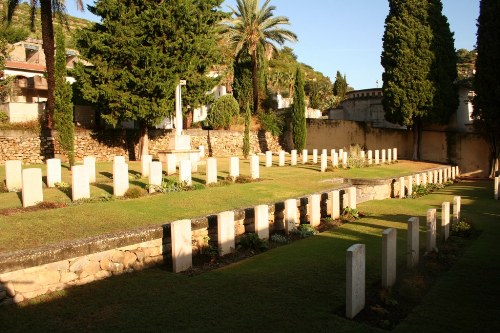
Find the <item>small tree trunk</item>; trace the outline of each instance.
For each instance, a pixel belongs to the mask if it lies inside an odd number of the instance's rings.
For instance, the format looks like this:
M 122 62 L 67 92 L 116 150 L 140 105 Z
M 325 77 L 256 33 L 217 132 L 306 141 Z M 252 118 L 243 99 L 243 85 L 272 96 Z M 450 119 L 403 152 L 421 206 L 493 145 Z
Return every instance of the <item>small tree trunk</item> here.
M 142 156 L 144 155 L 148 155 L 149 153 L 149 145 L 148 128 L 146 124 L 141 124 L 140 127 L 140 135 L 141 135 L 139 143 L 139 160 L 142 160 Z
M 414 119 L 412 133 L 413 131 L 413 149 L 412 160 L 420 160 L 420 152 L 421 134 L 422 130 L 421 121 L 419 118 L 415 118 L 417 119 Z
M 48 97 L 47 95 L 46 110 L 47 120 L 46 127 L 52 130 L 54 127 L 54 122 L 53 118 L 55 105 L 55 68 L 54 33 L 52 19 L 52 2 L 49 0 L 41 0 L 40 3 L 41 17 L 43 49 L 45 54 L 47 75 Z

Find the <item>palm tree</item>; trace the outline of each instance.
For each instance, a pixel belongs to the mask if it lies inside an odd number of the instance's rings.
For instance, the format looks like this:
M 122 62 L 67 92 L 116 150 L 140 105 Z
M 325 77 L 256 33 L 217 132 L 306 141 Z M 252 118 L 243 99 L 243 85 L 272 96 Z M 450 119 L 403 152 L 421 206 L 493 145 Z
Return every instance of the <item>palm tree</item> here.
M 281 27 L 283 25 L 290 25 L 289 21 L 287 17 L 281 16 L 273 17 L 273 11 L 277 8 L 274 6 L 269 6 L 270 0 L 267 0 L 259 10 L 259 0 L 236 0 L 236 10 L 230 7 L 235 18 L 224 21 L 225 28 L 224 31 L 234 51 L 234 55 L 238 58 L 246 54 L 250 55 L 252 65 L 253 105 L 253 111 L 257 112 L 259 104 L 259 96 L 258 92 L 259 80 L 259 56 L 272 54 L 270 53 L 278 50 L 276 44 L 283 45 L 286 41 L 297 42 L 297 36 L 292 32 Z
M 66 9 L 64 0 L 30 0 L 31 12 L 31 25 L 33 30 L 35 26 L 35 21 L 36 9 L 40 7 L 41 22 L 42 30 L 42 47 L 45 53 L 47 76 L 48 95 L 46 104 L 47 126 L 49 129 L 53 129 L 54 122 L 53 118 L 55 102 L 55 97 L 54 93 L 55 89 L 55 45 L 53 23 L 53 17 L 55 13 L 63 22 L 65 18 Z M 9 23 L 11 21 L 16 8 L 20 2 L 19 0 L 7 0 L 7 17 Z M 76 5 L 79 10 L 83 10 L 83 0 L 75 0 Z

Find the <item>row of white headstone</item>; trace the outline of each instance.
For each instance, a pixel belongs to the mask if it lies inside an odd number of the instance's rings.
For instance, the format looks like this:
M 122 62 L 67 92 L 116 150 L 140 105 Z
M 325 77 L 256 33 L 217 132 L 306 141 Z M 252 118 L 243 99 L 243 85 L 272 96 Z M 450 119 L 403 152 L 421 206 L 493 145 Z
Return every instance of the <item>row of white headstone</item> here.
M 352 319 L 365 307 L 365 244 L 354 244 L 347 249 L 346 254 L 346 317 Z M 397 250 L 397 230 L 393 228 L 388 228 L 382 232 L 382 287 L 389 288 L 396 282 Z M 413 268 L 418 264 L 420 248 L 419 241 L 419 230 L 420 226 L 418 217 L 413 217 L 408 220 L 407 227 L 407 268 Z M 436 209 L 427 209 L 426 220 L 426 252 L 429 253 L 438 250 L 436 244 Z M 450 202 L 442 202 L 441 223 L 443 239 L 444 241 L 448 240 L 450 227 Z M 461 196 L 455 196 L 453 200 L 453 219 L 454 223 L 460 222 Z
M 172 260 L 173 264 L 173 271 L 178 272 L 186 270 L 192 267 L 192 241 L 191 220 L 183 220 L 171 223 Z M 235 222 L 234 211 L 226 211 L 217 214 L 217 236 L 218 248 L 221 255 L 225 255 L 234 251 L 235 247 Z M 269 239 L 269 206 L 264 204 L 254 207 L 254 231 L 260 239 Z M 298 214 L 297 199 L 285 199 L 284 219 L 285 233 L 289 234 L 301 223 Z M 307 221 L 313 226 L 318 226 L 321 221 L 321 194 L 313 194 L 308 197 L 307 214 Z M 340 190 L 334 190 L 328 194 L 328 205 L 330 208 L 332 218 L 336 219 L 340 218 Z M 356 208 L 356 187 L 350 187 L 345 190 L 344 207 Z
M 411 197 L 413 192 L 413 185 L 418 186 L 424 186 L 428 184 L 442 184 L 450 180 L 455 180 L 459 175 L 459 166 L 447 166 L 445 167 L 434 170 L 416 174 L 411 176 L 404 177 L 400 177 L 399 180 L 400 190 L 399 188 L 400 198 Z

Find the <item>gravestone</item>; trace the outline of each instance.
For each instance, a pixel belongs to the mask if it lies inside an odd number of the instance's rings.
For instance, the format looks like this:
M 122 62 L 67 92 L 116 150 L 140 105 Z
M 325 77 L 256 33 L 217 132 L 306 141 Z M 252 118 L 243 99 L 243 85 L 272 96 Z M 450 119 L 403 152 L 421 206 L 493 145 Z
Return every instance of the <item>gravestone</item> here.
M 200 158 L 204 158 L 205 156 L 205 149 L 204 145 L 201 145 L 198 147 L 199 153 Z
M 387 152 L 387 163 L 391 163 L 392 161 L 392 149 L 388 149 Z
M 173 154 L 167 154 L 165 155 L 166 173 L 168 175 L 172 175 L 176 173 L 176 166 L 177 162 L 176 159 L 176 155 L 172 153 Z
M 375 164 L 378 165 L 380 163 L 379 158 L 379 150 L 375 150 Z
M 457 166 L 459 165 L 455 166 L 455 172 L 457 178 L 460 174 L 459 170 L 459 166 Z
M 387 150 L 383 149 L 381 151 L 381 163 L 384 164 L 386 163 L 386 151 Z
M 329 196 L 330 201 L 331 213 L 331 218 L 335 220 L 340 218 L 340 191 L 338 190 L 333 190 L 335 191 L 331 191 Z
M 338 167 L 339 163 L 339 158 L 337 153 L 334 153 L 332 159 L 333 168 L 334 166 L 335 168 Z
M 407 268 L 413 268 L 418 264 L 419 260 L 419 217 L 413 217 L 408 220 L 407 227 Z
M 416 186 L 420 186 L 421 184 L 420 174 L 416 174 L 415 177 L 415 184 Z
M 254 179 L 259 179 L 260 177 L 260 165 L 259 156 L 257 155 L 252 155 L 251 157 L 250 155 L 250 160 L 251 178 Z
M 329 153 L 327 153 L 327 149 L 322 149 L 322 150 L 321 154 L 324 155 L 322 154 L 326 155 Z
M 279 161 L 278 165 L 281 166 L 285 166 L 285 152 L 284 150 L 280 150 L 279 153 Z
M 230 158 L 230 169 L 229 176 L 233 179 L 233 183 L 235 181 L 238 176 L 239 178 L 240 173 L 239 168 L 239 157 L 233 157 L 235 156 L 231 157 Z
M 47 168 L 47 187 L 55 187 L 56 182 L 57 183 L 61 183 L 61 160 L 56 158 L 51 158 L 53 159 L 48 159 L 46 160 Z
M 348 154 L 347 152 L 343 152 L 342 162 L 343 168 L 347 168 L 348 166 Z
M 347 249 L 346 254 L 346 317 L 350 319 L 354 318 L 360 311 L 364 309 L 365 303 L 365 244 L 354 244 Z
M 7 160 L 5 163 L 5 169 L 6 187 L 9 192 L 16 191 L 20 191 L 22 188 L 22 162 L 19 160 Z
M 352 209 L 356 209 L 357 207 L 357 191 L 356 187 L 352 186 L 347 189 L 348 199 L 348 206 Z
M 90 198 L 90 182 L 88 174 L 88 168 L 84 165 L 74 165 L 71 170 L 72 176 L 72 201 L 83 199 Z
M 388 288 L 392 287 L 396 280 L 396 256 L 397 230 L 393 228 L 388 228 L 383 231 L 382 236 L 382 288 Z
M 321 157 L 321 172 L 325 172 L 327 168 L 327 163 L 328 159 L 327 154 L 322 154 Z
M 295 150 L 291 150 L 291 154 L 290 165 L 292 166 L 296 166 L 297 164 L 297 150 L 293 149 Z
M 421 175 L 422 179 L 422 185 L 425 186 L 427 185 L 427 175 L 426 173 L 422 173 Z
M 398 160 L 398 156 L 397 152 L 398 154 L 397 148 L 393 148 L 393 160 L 396 161 Z
M 446 169 L 443 169 L 443 182 L 447 182 L 449 177 L 448 174 L 448 168 L 444 168 Z
M 142 177 L 149 177 L 150 165 L 152 161 L 152 155 L 142 155 L 141 158 L 141 171 Z
M 184 183 L 188 186 L 192 186 L 192 164 L 190 160 L 182 160 L 180 161 L 179 162 L 179 181 L 180 183 Z
M 408 176 L 408 197 L 412 198 L 413 186 L 413 178 L 412 176 Z
M 373 159 L 372 154 L 373 156 L 372 150 L 368 150 L 367 154 L 368 164 L 368 165 L 372 165 L 373 161 L 372 161 Z
M 213 157 L 210 157 L 206 159 L 206 184 L 209 185 L 207 184 L 217 183 L 217 159 Z
M 171 234 L 172 260 L 173 268 L 173 272 L 176 273 L 184 271 L 192 267 L 192 240 L 191 221 L 186 219 L 173 222 L 170 224 Z
M 191 165 L 191 171 L 193 174 L 198 172 L 198 163 L 199 161 L 200 160 L 192 158 L 194 159 L 190 159 Z
M 302 164 L 306 164 L 308 161 L 308 151 L 307 149 L 303 149 L 302 154 Z
M 85 156 L 83 160 L 83 164 L 87 170 L 87 173 L 89 178 L 89 182 L 91 183 L 95 183 L 96 181 L 96 158 L 93 156 Z
M 272 167 L 272 152 L 270 151 L 266 151 L 265 156 L 266 154 L 266 162 L 265 167 Z
M 430 170 L 427 174 L 427 180 L 429 184 L 432 184 L 433 182 L 433 172 L 431 171 Z
M 125 158 L 126 157 L 122 156 L 116 155 L 118 156 L 114 156 L 113 163 L 113 167 L 116 164 L 125 164 L 126 162 Z
M 129 187 L 128 164 L 120 162 L 122 161 L 115 162 L 113 168 L 113 194 L 118 197 L 124 196 Z
M 360 158 L 363 162 L 364 164 L 366 157 L 365 151 L 361 150 L 363 151 L 360 151 Z
M 291 231 L 295 230 L 297 225 L 299 225 L 298 213 L 297 206 L 297 200 L 295 199 L 287 199 L 286 201 L 285 199 L 284 221 L 285 233 L 288 235 Z
M 399 190 L 399 198 L 405 198 L 405 179 L 404 177 L 400 177 L 399 180 L 400 189 Z
M 318 160 L 318 151 L 317 149 L 313 149 L 312 162 L 313 164 L 317 164 Z
M 438 177 L 438 172 L 439 171 L 435 170 L 433 172 L 433 183 L 437 184 L 439 182 Z
M 330 156 L 332 164 L 333 164 L 334 160 L 334 156 L 336 152 L 336 151 L 335 149 L 331 149 L 330 152 Z M 338 155 L 337 156 L 338 158 Z
M 450 202 L 443 202 L 442 204 L 441 219 L 442 221 L 443 237 L 445 241 L 449 238 L 450 216 Z
M 497 175 L 494 180 L 494 199 L 497 200 L 499 199 L 499 178 Z
M 451 176 L 452 180 L 455 180 L 456 178 L 456 171 L 455 167 L 452 167 L 451 170 Z
M 28 168 L 22 170 L 22 198 L 23 208 L 27 207 L 34 206 L 43 201 L 43 193 L 42 174 L 42 170 L 38 168 Z
M 264 205 L 259 205 L 254 207 L 254 222 L 255 234 L 257 234 L 260 239 L 269 239 L 269 209 L 268 205 L 262 204 Z
M 235 248 L 235 230 L 234 211 L 226 211 L 218 214 L 217 217 L 217 225 L 218 245 L 219 251 L 222 256 L 233 252 Z
M 339 149 L 339 154 L 338 152 L 339 156 L 338 154 L 339 158 L 339 163 L 343 162 L 344 155 L 344 151 L 343 149 Z
M 454 196 L 453 201 L 453 222 L 456 223 L 460 222 L 460 218 L 461 202 L 461 197 L 459 196 Z
M 439 169 L 438 172 L 438 183 L 441 184 L 443 183 L 443 169 Z
M 151 193 L 155 192 L 154 186 L 161 186 L 162 184 L 163 177 L 162 168 L 162 163 L 158 161 L 150 161 L 149 166 L 150 170 L 148 171 L 149 185 L 154 185 L 149 187 L 149 193 Z
M 308 197 L 308 209 L 309 221 L 310 225 L 314 227 L 319 225 L 321 221 L 321 209 L 320 205 L 321 195 L 319 194 L 313 194 Z
M 426 219 L 427 219 L 426 228 L 426 249 L 428 253 L 435 251 L 437 252 L 436 241 L 436 209 L 428 209 Z

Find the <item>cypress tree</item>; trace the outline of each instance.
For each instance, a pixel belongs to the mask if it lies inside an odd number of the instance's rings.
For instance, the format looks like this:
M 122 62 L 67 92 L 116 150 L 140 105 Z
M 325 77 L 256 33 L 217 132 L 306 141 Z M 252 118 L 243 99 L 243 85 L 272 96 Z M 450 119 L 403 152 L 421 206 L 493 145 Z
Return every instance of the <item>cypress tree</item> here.
M 292 135 L 293 139 L 294 147 L 301 153 L 306 145 L 307 134 L 306 117 L 305 95 L 304 88 L 304 83 L 301 70 L 299 66 L 297 66 L 294 85 L 294 93 L 292 109 L 293 117 Z
M 486 137 L 490 144 L 490 153 L 491 177 L 498 169 L 500 153 L 500 72 L 500 2 L 497 0 L 481 0 L 480 5 L 480 12 L 478 20 L 476 72 L 473 85 L 476 95 L 473 101 L 474 107 L 473 115 L 475 128 Z
M 58 139 L 61 151 L 65 152 L 68 157 L 70 165 L 74 165 L 75 160 L 74 151 L 74 132 L 73 113 L 72 92 L 72 88 L 70 83 L 66 81 L 67 72 L 66 69 L 66 54 L 64 34 L 61 27 L 59 27 L 56 33 L 55 75 L 55 98 L 54 121 L 55 128 L 58 132 Z
M 247 102 L 245 117 L 245 127 L 243 141 L 243 154 L 245 158 L 249 158 L 248 157 L 250 153 L 250 129 L 251 115 L 251 111 L 249 106 Z

